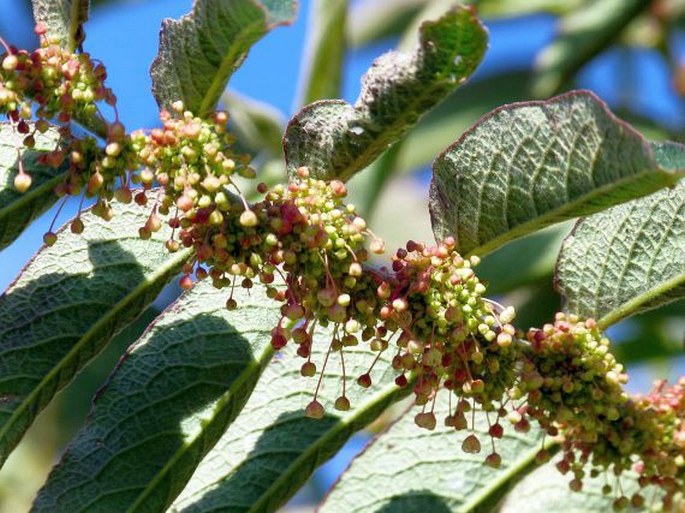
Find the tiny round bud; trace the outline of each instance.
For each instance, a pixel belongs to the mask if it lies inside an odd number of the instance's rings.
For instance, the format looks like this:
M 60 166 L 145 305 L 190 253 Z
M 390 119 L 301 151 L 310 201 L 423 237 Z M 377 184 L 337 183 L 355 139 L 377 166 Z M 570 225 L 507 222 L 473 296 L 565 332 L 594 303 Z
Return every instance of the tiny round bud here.
M 257 215 L 251 210 L 244 210 L 240 216 L 240 224 L 244 227 L 249 228 L 257 226 L 259 221 Z
M 348 398 L 344 396 L 339 396 L 336 400 L 334 404 L 335 409 L 341 411 L 348 411 L 350 408 L 350 402 Z
M 56 243 L 57 239 L 57 235 L 53 232 L 48 232 L 43 235 L 43 239 L 44 243 L 48 246 L 52 246 Z
M 14 71 L 17 67 L 19 63 L 17 56 L 12 54 L 6 56 L 3 60 L 2 64 L 2 68 L 6 71 Z
M 177 252 L 180 248 L 180 244 L 177 240 L 171 239 L 170 239 L 165 242 L 165 246 L 170 253 L 172 253 Z
M 626 496 L 622 496 L 616 499 L 615 499 L 612 505 L 614 511 L 621 511 L 626 509 L 630 504 L 629 500 Z
M 370 251 L 375 254 L 383 254 L 385 251 L 385 245 L 383 241 L 379 239 L 375 238 L 371 241 L 371 242 L 369 246 Z
M 504 431 L 502 426 L 498 423 L 497 423 L 490 426 L 489 431 L 489 435 L 493 438 L 500 439 L 503 437 Z
M 79 218 L 78 217 L 72 221 L 70 225 L 70 229 L 72 233 L 76 234 L 80 234 L 83 233 L 84 229 L 84 225 L 83 221 Z
M 572 491 L 576 492 L 580 492 L 582 489 L 583 485 L 582 480 L 581 480 L 577 478 L 572 480 L 569 483 L 569 487 Z
M 372 383 L 371 377 L 367 372 L 366 374 L 360 375 L 357 380 L 357 382 L 360 386 L 364 388 L 368 388 L 370 387 Z
M 422 428 L 430 430 L 434 430 L 436 426 L 436 418 L 433 412 L 425 412 L 424 413 L 420 413 L 415 416 L 415 421 L 416 425 Z
M 301 367 L 300 372 L 302 376 L 307 377 L 313 377 L 316 373 L 316 366 L 313 362 L 309 361 L 304 363 Z
M 127 188 L 117 188 L 114 193 L 114 196 L 116 200 L 122 203 L 127 204 L 131 203 L 133 196 L 131 190 Z
M 322 405 L 318 401 L 314 400 L 308 404 L 305 410 L 305 415 L 310 418 L 315 419 L 322 419 L 324 416 L 324 409 Z
M 139 236 L 142 240 L 146 240 L 150 239 L 151 235 L 151 231 L 144 227 L 142 227 L 138 229 Z
M 541 465 L 546 463 L 551 459 L 551 455 L 548 450 L 542 449 L 536 453 L 535 460 L 538 465 Z
M 481 446 L 480 442 L 477 437 L 477 436 L 472 434 L 465 439 L 462 444 L 462 450 L 467 453 L 472 454 L 481 452 Z
M 14 186 L 17 191 L 21 193 L 25 192 L 31 187 L 32 179 L 30 175 L 24 172 L 17 175 L 14 179 Z
M 496 469 L 500 467 L 502 461 L 501 457 L 498 453 L 494 453 L 494 452 L 487 456 L 487 457 L 485 461 L 486 465 L 487 465 L 492 468 Z
M 179 284 L 181 288 L 185 290 L 189 290 L 192 289 L 194 284 L 190 275 L 186 274 L 179 280 Z

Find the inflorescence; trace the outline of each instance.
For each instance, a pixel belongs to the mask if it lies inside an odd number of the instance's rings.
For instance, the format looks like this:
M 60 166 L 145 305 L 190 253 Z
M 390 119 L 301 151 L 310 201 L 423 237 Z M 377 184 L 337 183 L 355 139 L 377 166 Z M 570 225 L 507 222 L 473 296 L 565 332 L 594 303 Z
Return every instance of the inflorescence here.
M 117 99 L 104 84 L 106 69 L 84 53 L 69 53 L 45 36 L 45 28 L 38 26 L 42 46 L 31 53 L 7 46 L 0 71 L 0 111 L 10 120 L 29 150 L 35 146 L 35 134 L 58 122 L 62 142 L 60 147 L 39 157 L 44 164 L 68 170 L 55 192 L 60 196 L 95 197 L 94 213 L 105 219 L 112 218 L 111 200 L 149 207 L 148 219 L 138 232 L 146 240 L 166 223 L 172 228 L 167 250 L 194 249 L 180 282 L 183 288 L 192 288 L 194 279 L 210 279 L 215 287 L 228 289 L 226 308 L 236 309 L 235 287 L 250 289 L 258 280 L 264 287 L 268 297 L 280 303 L 281 318 L 270 334 L 272 347 L 278 351 L 292 341 L 302 359 L 301 375 L 318 378 L 313 400 L 305 407 L 308 417 L 323 418 L 324 406 L 316 399 L 332 353 L 337 355 L 342 372 L 341 390 L 334 408 L 348 411 L 345 350 L 364 342 L 374 355 L 367 371 L 355 378 L 359 387 L 371 387 L 373 370 L 383 353 L 391 351 L 397 386 L 410 387 L 421 410 L 414 419 L 421 428 L 435 429 L 437 393 L 446 390 L 450 406 L 443 419 L 446 426 L 469 432 L 462 442 L 464 452 L 481 453 L 482 441 L 475 431 L 475 412 L 485 411 L 491 448 L 485 463 L 496 468 L 502 463 L 494 442 L 504 436 L 504 424 L 511 423 L 516 431 L 527 432 L 534 421 L 549 436 L 560 438 L 563 456 L 556 468 L 572 475 L 570 489 L 581 490 L 585 476 L 612 472 L 617 478 L 617 487 L 605 486 L 605 493 L 615 492 L 615 510 L 644 503 L 643 495 L 624 496 L 618 478 L 628 469 L 638 473 L 640 486 L 657 485 L 664 493 L 664 508 L 671 509 L 675 497 L 685 489 L 685 378 L 672 387 L 660 382 L 649 395 L 629 398 L 623 388 L 628 378 L 594 320 L 558 314 L 553 323 L 523 335 L 514 328 L 515 311 L 485 297 L 486 289 L 474 273 L 478 257 L 463 258 L 457 251 L 455 239 L 448 238 L 433 247 L 412 241 L 394 253 L 390 267 L 370 266 L 370 254 L 383 254 L 385 247 L 352 205 L 344 203 L 348 191 L 342 182 L 315 180 L 303 166 L 287 185 L 256 185 L 262 199 L 248 204 L 238 183 L 257 177 L 247 158 L 232 151 L 233 137 L 227 130 L 228 115 L 220 111 L 204 120 L 185 110 L 181 101 L 161 113 L 161 128 L 129 134 L 118 120 L 108 124 L 98 110 L 97 101 L 114 106 Z M 79 116 L 99 116 L 107 131 L 102 147 L 94 137 L 74 137 L 67 123 Z M 318 327 L 332 332 L 323 362 L 314 362 L 312 349 Z M 24 193 L 32 182 L 20 160 L 14 188 Z M 70 228 L 76 234 L 85 230 L 79 211 Z M 51 228 L 43 238 L 49 246 L 57 241 Z M 546 462 L 551 455 L 542 448 L 536 460 Z M 159 187 L 151 206 L 147 190 Z

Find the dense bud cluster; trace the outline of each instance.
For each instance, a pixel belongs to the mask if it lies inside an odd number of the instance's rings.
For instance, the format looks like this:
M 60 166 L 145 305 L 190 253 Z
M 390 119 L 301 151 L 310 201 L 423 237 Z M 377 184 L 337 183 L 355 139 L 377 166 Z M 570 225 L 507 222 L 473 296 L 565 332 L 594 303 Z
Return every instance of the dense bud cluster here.
M 306 409 L 307 416 L 321 419 L 325 410 L 316 398 L 332 354 L 338 358 L 342 376 L 341 391 L 334 408 L 347 411 L 345 349 L 366 342 L 373 355 L 370 367 L 355 380 L 363 389 L 372 385 L 372 372 L 381 355 L 393 346 L 392 366 L 397 372 L 396 385 L 411 388 L 422 411 L 415 416 L 416 425 L 430 430 L 436 427 L 435 403 L 438 393 L 445 388 L 451 401 L 443 423 L 457 430 L 472 430 L 461 443 L 465 453 L 480 453 L 483 443 L 475 433 L 474 416 L 478 408 L 486 413 L 492 450 L 484 462 L 495 468 L 502 462 L 494 443 L 505 433 L 501 421 L 505 416 L 518 432 L 526 432 L 534 419 L 548 435 L 562 438 L 563 459 L 557 465 L 562 473 L 572 473 L 571 490 L 581 490 L 586 473 L 638 471 L 641 487 L 655 485 L 665 492 L 664 507 L 668 509 L 685 488 L 685 378 L 670 388 L 661 382 L 648 396 L 629 398 L 622 388 L 628 378 L 609 350 L 609 343 L 594 321 L 558 314 L 553 323 L 529 331 L 524 341 L 513 327 L 514 311 L 484 297 L 486 289 L 473 272 L 479 258 L 462 258 L 452 237 L 432 246 L 410 241 L 394 254 L 390 267 L 373 268 L 368 262 L 371 253 L 383 254 L 384 246 L 351 205 L 345 203 L 347 191 L 343 182 L 315 180 L 303 166 L 288 185 L 256 186 L 263 199 L 250 205 L 240 192 L 239 181 L 256 177 L 247 157 L 234 153 L 224 111 L 202 119 L 185 110 L 181 101 L 161 113 L 161 126 L 148 132 L 127 133 L 119 121 L 105 124 L 104 145 L 91 137 L 74 138 L 67 124 L 76 116 L 100 116 L 96 102 L 115 104 L 115 97 L 105 85 L 106 71 L 86 54 L 72 54 L 46 38 L 44 27 L 37 27 L 42 46 L 32 53 L 6 46 L 0 71 L 0 113 L 7 115 L 28 149 L 35 147 L 34 135 L 49 130 L 48 120 L 61 123 L 62 146 L 39 157 L 44 165 L 67 168 L 66 178 L 54 191 L 60 196 L 81 195 L 98 199 L 92 212 L 106 220 L 112 217 L 111 200 L 147 205 L 150 188 L 161 187 L 139 236 L 146 240 L 166 222 L 173 230 L 165 245 L 171 253 L 183 247 L 194 249 L 181 277 L 181 287 L 192 288 L 193 279 L 209 278 L 217 288 L 228 288 L 227 309 L 238 307 L 232 293 L 236 286 L 250 289 L 257 280 L 265 286 L 268 297 L 281 303 L 281 318 L 271 333 L 271 344 L 277 351 L 292 341 L 303 359 L 302 376 L 319 376 L 313 399 Z M 317 328 L 327 326 L 333 331 L 322 363 L 312 361 L 312 348 Z M 640 493 L 625 498 L 619 486 L 613 507 L 640 506 L 645 500 Z M 32 184 L 20 161 L 14 188 L 23 193 Z M 79 215 L 70 225 L 73 233 L 81 233 L 84 227 Z M 49 246 L 57 241 L 51 227 L 44 239 Z M 550 457 L 544 449 L 537 457 L 541 463 Z
M 680 502 L 685 502 L 685 378 L 681 378 L 677 384 L 669 387 L 665 381 L 659 381 L 648 396 L 635 398 L 629 409 L 629 419 L 635 422 L 633 427 L 626 419 L 622 426 L 623 433 L 630 429 L 631 433 L 626 433 L 624 439 L 628 439 L 632 436 L 634 451 L 640 460 L 634 465 L 634 470 L 638 472 L 640 486 L 656 485 L 666 493 L 663 499 L 664 509 L 673 508 L 674 498 L 679 494 Z
M 478 263 L 477 256 L 466 260 L 456 252 L 454 239 L 448 238 L 444 242 L 432 247 L 411 241 L 394 255 L 389 279 L 381 283 L 377 290 L 380 299 L 386 300 L 378 312 L 382 325 L 388 332 L 398 333 L 397 341 L 398 351 L 393 360 L 393 367 L 402 373 L 397 380 L 398 384 L 407 383 L 407 375 L 414 375 L 416 403 L 425 407 L 416 417 L 416 424 L 432 430 L 437 423 L 433 409 L 437 393 L 442 387 L 450 392 L 450 405 L 453 394 L 459 400 L 444 419 L 446 425 L 460 430 L 469 428 L 468 413 L 479 407 L 488 412 L 495 412 L 497 418 L 491 428 L 490 436 L 494 439 L 502 436 L 499 418 L 505 414 L 506 391 L 512 386 L 516 378 L 515 367 L 517 352 L 514 342 L 515 330 L 510 323 L 515 316 L 512 308 L 503 308 L 484 298 L 485 286 L 478 280 L 473 269 Z M 463 447 L 466 452 L 480 452 L 480 442 L 474 434 L 465 439 Z M 496 467 L 499 457 L 495 452 L 489 460 Z
M 204 261 L 203 255 L 211 250 L 211 237 L 228 217 L 233 225 L 237 220 L 231 218 L 237 205 L 230 195 L 240 192 L 235 182 L 236 177 L 254 178 L 255 171 L 246 165 L 250 158 L 235 155 L 231 149 L 233 138 L 226 130 L 228 115 L 224 112 L 216 112 L 206 121 L 185 110 L 182 102 L 174 102 L 173 112 L 161 111 L 162 127 L 151 130 L 149 134 L 139 131 L 134 132 L 131 137 L 133 147 L 143 169 L 132 181 L 141 185 L 147 190 L 156 185 L 161 186 L 163 192 L 158 204 L 154 205 L 147 223 L 140 230 L 141 238 L 148 238 L 161 228 L 162 222 L 158 214 L 169 216 L 168 223 L 175 230 L 166 247 L 173 251 L 181 247 L 175 238 L 176 230 L 180 228 L 180 241 L 186 246 L 195 245 Z M 143 191 L 135 195 L 136 204 L 145 205 L 148 199 Z
M 592 442 L 602 435 L 608 425 L 620 417 L 620 410 L 628 399 L 622 387 L 628 381 L 622 365 L 617 362 L 609 350 L 609 340 L 602 335 L 594 320 L 581 321 L 575 316 L 558 313 L 553 324 L 547 324 L 541 329 L 531 329 L 526 336 L 530 346 L 525 352 L 520 380 L 511 394 L 518 399 L 527 396 L 526 413 L 538 421 L 543 429 L 553 436 L 557 434 L 558 429 L 565 429 L 570 425 L 574 426 L 578 443 Z
M 582 440 L 583 433 L 572 423 L 563 431 L 565 458 L 557 465 L 563 473 L 572 467 L 575 472 L 588 465 L 592 476 L 604 471 L 609 471 L 618 478 L 623 472 L 631 469 L 639 475 L 638 482 L 641 488 L 656 486 L 664 493 L 662 501 L 665 510 L 671 510 L 678 493 L 682 502 L 685 489 L 685 377 L 669 388 L 664 381 L 659 381 L 648 395 L 631 397 L 620 410 L 620 416 L 592 441 Z M 640 508 L 646 500 L 641 491 L 629 497 L 624 496 L 620 486 L 613 487 L 607 483 L 602 491 L 607 494 L 615 492 L 614 510 L 623 510 L 630 504 Z M 582 474 L 571 482 L 577 482 L 582 485 Z
M 664 507 L 669 510 L 677 493 L 685 489 L 685 378 L 669 389 L 662 381 L 648 396 L 629 398 L 623 389 L 628 377 L 610 352 L 608 339 L 604 337 L 593 319 L 582 321 L 572 315 L 557 314 L 555 322 L 529 331 L 526 338 L 530 345 L 523 350 L 520 379 L 509 395 L 516 399 L 526 398 L 526 405 L 518 409 L 516 420 L 526 415 L 536 420 L 549 436 L 561 435 L 563 458 L 556 465 L 562 474 L 572 473 L 571 490 L 580 491 L 588 471 L 593 477 L 610 471 L 617 479 L 626 471 L 632 469 L 638 471 L 640 487 L 655 485 L 665 492 Z M 640 507 L 646 501 L 640 492 L 629 498 L 624 496 L 620 484 L 616 487 L 606 484 L 603 491 L 608 494 L 615 491 L 614 510 L 623 510 L 629 505 Z M 544 449 L 538 456 L 541 462 L 549 458 Z
M 16 122 L 31 118 L 33 104 L 35 104 L 39 126 L 49 120 L 56 119 L 63 124 L 69 122 L 73 116 L 81 114 L 92 116 L 97 113 L 96 102 L 101 101 L 114 105 L 115 98 L 111 90 L 103 86 L 106 75 L 105 67 L 101 64 L 93 62 L 87 53 L 76 54 L 62 48 L 57 41 L 51 40 L 45 36 L 45 27 L 38 25 L 35 31 L 40 35 L 41 46 L 32 52 L 5 45 L 7 51 L 2 58 L 2 64 L 0 72 L 0 111 Z
M 31 52 L 10 47 L 0 40 L 5 47 L 0 74 L 0 112 L 8 117 L 17 132 L 24 135 L 23 144 L 27 149 L 35 148 L 35 133 L 46 133 L 52 121 L 60 124 L 61 146 L 40 156 L 39 163 L 56 168 L 67 164 L 68 172 L 64 182 L 55 187 L 57 195 L 78 195 L 85 191 L 85 197 L 97 197 L 98 201 L 93 212 L 107 220 L 112 214 L 109 202 L 114 198 L 117 181 L 127 184 L 127 175 L 139 166 L 123 126 L 117 122 L 106 124 L 106 146 L 102 149 L 93 137 L 74 138 L 68 124 L 74 117 L 98 117 L 104 122 L 96 104 L 102 101 L 114 107 L 116 99 L 111 90 L 105 86 L 106 72 L 104 65 L 92 60 L 88 53 L 73 53 L 61 47 L 58 41 L 47 38 L 45 27 L 39 24 L 36 28 L 41 44 L 39 48 Z M 24 192 L 31 186 L 32 178 L 25 170 L 20 158 L 14 185 L 19 192 Z M 54 244 L 56 236 L 50 227 L 43 240 L 49 245 Z M 79 217 L 72 224 L 72 231 L 80 233 L 84 227 Z

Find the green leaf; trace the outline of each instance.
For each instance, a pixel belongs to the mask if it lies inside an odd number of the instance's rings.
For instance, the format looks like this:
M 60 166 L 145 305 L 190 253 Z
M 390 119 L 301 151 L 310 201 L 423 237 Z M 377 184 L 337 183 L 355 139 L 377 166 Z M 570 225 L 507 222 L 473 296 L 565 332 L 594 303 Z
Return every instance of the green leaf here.
M 420 117 L 460 85 L 473 73 L 483 57 L 487 42 L 486 31 L 469 8 L 456 7 L 438 20 L 424 23 L 421 28 L 420 43 L 413 52 L 390 52 L 377 59 L 363 79 L 361 93 L 354 107 L 341 100 L 323 100 L 306 106 L 288 124 L 284 138 L 284 149 L 289 171 L 292 172 L 301 166 L 308 166 L 313 176 L 323 179 L 337 178 L 345 181 L 369 164 L 416 123 Z
M 217 290 L 208 282 L 202 282 L 166 310 L 127 354 L 97 397 L 86 424 L 76 436 L 37 497 L 32 512 L 70 511 L 110 511 L 114 512 L 163 511 L 181 491 L 197 465 L 239 413 L 252 391 L 262 371 L 273 355 L 269 333 L 280 317 L 278 305 L 267 307 L 261 293 L 235 291 L 241 308 L 231 312 L 225 308 L 227 290 Z
M 673 168 L 662 160 L 658 161 L 649 143 L 629 125 L 615 117 L 599 99 L 589 92 L 579 91 L 565 94 L 544 102 L 528 102 L 504 106 L 485 116 L 434 162 L 429 206 L 436 239 L 454 236 L 461 253 L 483 255 L 512 240 L 560 221 L 591 214 L 617 204 L 652 193 L 663 187 L 675 184 L 685 173 L 685 167 Z
M 307 104 L 317 100 L 328 98 L 338 98 L 341 93 L 341 87 L 344 59 L 347 47 L 346 38 L 347 0 L 313 0 L 311 4 L 310 25 L 306 53 L 308 60 L 303 78 L 304 89 L 302 93 L 302 103 Z
M 464 87 L 453 93 L 438 108 L 431 111 L 419 121 L 414 129 L 406 136 L 399 160 L 400 167 L 398 173 L 408 172 L 427 165 L 433 161 L 437 155 L 454 142 L 455 138 L 466 130 L 488 112 L 504 104 L 530 99 L 529 86 L 532 75 L 529 70 L 509 72 L 468 82 Z
M 252 154 L 266 152 L 273 157 L 281 157 L 282 151 L 282 145 L 281 141 L 285 123 L 285 119 L 282 113 L 270 105 L 233 92 L 228 92 L 221 96 L 221 102 L 228 111 L 230 116 L 229 123 L 230 130 L 236 135 L 236 145 L 240 150 Z
M 337 354 L 330 356 L 318 398 L 327 410 L 323 420 L 314 420 L 304 417 L 303 410 L 312 399 L 317 380 L 303 378 L 299 371 L 303 360 L 296 356 L 294 348 L 289 346 L 281 357 L 270 364 L 241 414 L 201 464 L 181 496 L 171 508 L 170 512 L 196 513 L 214 511 L 265 513 L 275 511 L 304 484 L 316 467 L 334 455 L 353 433 L 377 418 L 388 406 L 410 392 L 410 388 L 400 389 L 393 384 L 394 373 L 390 365 L 391 355 L 384 354 L 374 368 L 374 385 L 369 389 L 362 389 L 354 382 L 356 377 L 367 371 L 375 355 L 365 345 L 345 349 L 344 356 L 347 379 L 347 395 L 353 407 L 347 412 L 336 411 L 332 405 L 341 392 L 340 358 Z M 332 333 L 321 331 L 315 337 L 313 359 L 320 369 Z
M 57 128 L 53 127 L 43 134 L 36 132 L 34 137 L 36 143 L 33 150 L 26 149 L 23 145 L 24 135 L 17 132 L 11 123 L 0 123 L 0 250 L 9 245 L 30 223 L 44 212 L 58 199 L 54 192 L 54 187 L 64 180 L 66 165 L 59 169 L 38 164 L 38 158 L 41 153 L 59 148 L 60 138 Z M 32 185 L 26 192 L 20 193 L 14 189 L 14 180 L 18 173 L 20 158 L 24 169 L 32 178 Z
M 685 298 L 685 181 L 681 181 L 677 186 L 613 208 L 580 220 L 562 246 L 557 266 L 557 287 L 567 300 L 566 309 L 581 316 L 597 318 L 603 329 L 624 318 L 678 299 Z M 680 146 L 684 160 L 685 146 Z
M 426 2 L 424 6 L 416 14 L 406 28 L 404 29 L 398 44 L 398 49 L 403 50 L 409 50 L 420 43 L 420 27 L 424 22 L 441 17 L 449 10 L 454 7 L 455 3 L 451 0 L 431 0 Z M 478 13 L 480 16 L 480 9 Z
M 537 56 L 536 63 L 537 72 L 533 87 L 534 96 L 540 98 L 546 98 L 560 91 L 568 80 L 584 65 L 616 39 L 631 21 L 651 4 L 651 0 L 599 0 L 592 2 L 587 2 L 585 6 L 570 13 L 561 19 L 558 37 Z
M 295 3 L 291 0 L 196 0 L 191 12 L 177 20 L 165 19 L 161 26 L 159 52 L 151 67 L 152 91 L 160 107 L 169 109 L 173 102 L 180 100 L 184 102 L 185 108 L 202 117 L 213 111 L 230 77 L 242 63 L 252 45 L 274 27 L 290 23 L 295 16 Z
M 48 30 L 47 37 L 59 40 L 62 47 L 72 52 L 81 45 L 85 37 L 82 25 L 87 21 L 89 14 L 89 0 L 32 0 L 34 17 L 37 23 L 43 23 Z
M 360 200 L 355 199 L 355 203 L 365 215 L 374 210 L 376 200 L 392 177 L 410 172 L 427 165 L 454 140 L 455 134 L 461 134 L 487 112 L 505 103 L 522 100 L 528 98 L 528 86 L 531 76 L 530 71 L 506 73 L 483 79 L 472 81 L 450 95 L 440 104 L 440 108 L 428 112 L 405 137 L 385 152 L 362 173 L 355 177 L 356 183 L 350 182 L 350 188 L 359 191 Z M 501 87 L 504 82 L 507 87 Z
M 602 494 L 602 487 L 608 483 L 614 486 L 617 478 L 613 475 L 601 475 L 595 478 L 588 476 L 583 479 L 583 488 L 581 492 L 570 492 L 568 483 L 572 477 L 562 475 L 555 467 L 558 458 L 536 469 L 522 480 L 506 497 L 498 510 L 499 513 L 547 513 L 551 511 L 563 513 L 609 512 L 614 510 L 612 504 L 617 495 L 616 490 L 608 495 Z M 629 498 L 640 489 L 634 474 L 626 472 L 621 477 L 620 481 L 623 492 Z M 647 499 L 645 508 L 629 507 L 626 511 L 632 513 L 654 511 L 650 506 L 659 504 L 658 493 L 652 488 L 647 488 L 643 494 Z
M 136 228 L 144 224 L 149 212 L 135 205 L 127 206 L 114 203 L 114 220 L 106 222 L 87 212 L 82 217 L 87 230 L 81 235 L 73 235 L 67 226 L 58 233 L 58 242 L 52 247 L 44 247 L 34 258 L 0 298 L 0 430 L 0 465 L 5 460 L 36 416 L 60 389 L 64 387 L 85 364 L 106 345 L 115 334 L 132 321 L 153 301 L 163 286 L 177 274 L 189 255 L 188 251 L 180 251 L 170 256 L 163 244 L 170 234 L 165 229 L 147 242 L 139 239 Z
M 496 442 L 497 452 L 502 456 L 502 466 L 497 470 L 484 465 L 484 458 L 491 452 L 486 415 L 480 412 L 476 415 L 476 430 L 483 446 L 483 452 L 479 454 L 467 454 L 460 449 L 461 442 L 470 432 L 458 432 L 440 425 L 434 432 L 418 428 L 414 422 L 414 416 L 421 410 L 412 408 L 371 443 L 352 463 L 335 486 L 320 509 L 320 513 L 404 512 L 467 513 L 492 511 L 499 500 L 516 482 L 533 469 L 535 456 L 541 447 L 541 438 L 532 430 L 527 434 L 518 434 L 509 425 L 502 440 Z M 446 410 L 448 405 L 440 404 Z

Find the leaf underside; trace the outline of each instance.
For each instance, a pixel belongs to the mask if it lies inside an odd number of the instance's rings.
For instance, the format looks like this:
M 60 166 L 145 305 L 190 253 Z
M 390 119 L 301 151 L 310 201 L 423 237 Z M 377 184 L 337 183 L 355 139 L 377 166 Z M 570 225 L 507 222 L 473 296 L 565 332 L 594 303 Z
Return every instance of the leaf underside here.
M 483 118 L 434 161 L 429 204 L 434 233 L 440 241 L 450 234 L 456 238 L 459 250 L 464 254 L 485 254 L 512 240 L 552 224 L 579 216 L 585 216 L 675 184 L 685 173 L 685 168 L 658 159 L 649 143 L 635 130 L 609 112 L 605 104 L 590 92 L 578 91 L 565 94 L 544 102 L 527 102 L 503 106 Z
M 160 36 L 159 52 L 151 67 L 152 91 L 160 108 L 169 109 L 172 103 L 179 100 L 184 102 L 185 108 L 202 117 L 206 116 L 213 111 L 230 77 L 242 63 L 252 45 L 274 27 L 292 22 L 295 12 L 295 3 L 291 0 L 196 0 L 190 13 L 177 20 L 167 19 L 163 21 Z
M 570 492 L 568 484 L 572 477 L 562 475 L 555 467 L 560 455 L 550 462 L 536 469 L 528 475 L 506 496 L 498 510 L 499 513 L 547 513 L 551 511 L 562 513 L 613 512 L 613 503 L 618 494 L 615 489 L 609 494 L 602 494 L 602 488 L 605 484 L 616 485 L 616 477 L 612 474 L 606 475 L 602 474 L 595 478 L 587 476 L 583 479 L 583 488 L 581 492 Z M 633 513 L 653 511 L 652 506 L 659 506 L 659 492 L 652 487 L 642 492 L 648 500 L 643 508 L 629 507 L 626 511 Z M 634 474 L 626 472 L 621 476 L 620 485 L 623 492 L 629 498 L 640 489 Z
M 320 421 L 304 417 L 303 410 L 312 399 L 317 380 L 300 376 L 301 358 L 297 357 L 293 347 L 289 347 L 267 367 L 255 391 L 240 415 L 198 468 L 189 484 L 170 511 L 178 513 L 194 513 L 221 511 L 263 513 L 275 511 L 305 483 L 315 468 L 334 455 L 353 433 L 377 418 L 389 405 L 408 394 L 410 390 L 397 388 L 393 382 L 394 372 L 390 367 L 391 355 L 383 354 L 374 369 L 372 389 L 361 389 L 355 382 L 356 377 L 366 372 L 375 355 L 365 346 L 346 348 L 344 354 L 347 381 L 346 392 L 352 406 L 348 412 L 336 411 L 333 407 L 334 400 L 341 394 L 342 378 L 339 354 L 330 355 L 318 399 L 325 406 L 326 416 Z M 312 359 L 320 370 L 331 335 L 330 330 L 321 330 L 315 337 Z
M 352 513 L 373 512 L 412 512 L 465 513 L 493 511 L 496 504 L 518 479 L 534 468 L 534 458 L 541 445 L 541 439 L 534 431 L 524 434 L 516 433 L 511 426 L 506 426 L 504 438 L 496 442 L 497 452 L 502 456 L 502 466 L 497 470 L 484 465 L 484 458 L 492 451 L 487 434 L 489 422 L 482 412 L 476 413 L 476 432 L 481 440 L 482 452 L 478 454 L 465 454 L 460 447 L 463 439 L 472 433 L 444 427 L 440 422 L 434 431 L 419 429 L 413 419 L 420 409 L 412 408 L 370 444 L 351 464 L 330 493 L 319 511 L 323 513 L 347 512 Z M 447 410 L 446 393 L 438 402 L 436 413 Z
M 58 40 L 63 48 L 73 51 L 82 43 L 85 37 L 83 30 L 83 24 L 87 21 L 89 14 L 89 0 L 32 0 L 34 18 L 37 23 L 43 23 L 47 29 L 47 37 Z
M 41 153 L 54 150 L 59 147 L 60 137 L 56 128 L 52 127 L 43 134 L 36 132 L 34 150 L 29 150 L 23 147 L 24 134 L 18 133 L 11 123 L 0 123 L 0 250 L 7 246 L 18 237 L 27 226 L 44 212 L 58 199 L 53 188 L 64 179 L 65 166 L 58 169 L 38 164 L 37 160 Z M 20 193 L 14 189 L 14 180 L 19 171 L 19 160 L 20 158 L 24 169 L 32 178 L 32 185 L 26 192 Z
M 67 226 L 58 232 L 58 242 L 52 247 L 43 247 L 0 298 L 0 464 L 4 461 L 37 415 L 60 389 L 64 387 L 85 364 L 100 351 L 115 334 L 138 316 L 155 298 L 159 292 L 178 272 L 188 256 L 187 250 L 170 256 L 163 244 L 169 235 L 165 230 L 146 242 L 139 239 L 136 228 L 144 224 L 150 212 L 135 205 L 125 206 L 114 203 L 114 220 L 106 222 L 88 212 L 81 215 L 86 228 L 82 235 L 73 235 Z
M 390 52 L 377 59 L 362 80 L 362 89 L 354 107 L 341 100 L 323 100 L 306 106 L 288 123 L 283 143 L 288 168 L 291 173 L 301 166 L 307 166 L 314 177 L 329 180 L 335 178 L 345 181 L 369 164 L 416 123 L 421 116 L 437 104 L 466 80 L 475 70 L 481 61 L 487 45 L 487 33 L 470 8 L 455 7 L 438 20 L 424 23 L 420 30 L 420 43 L 413 52 Z
M 35 501 L 33 511 L 107 512 L 164 511 L 179 493 L 201 459 L 222 434 L 226 426 L 237 416 L 252 390 L 263 368 L 272 357 L 269 330 L 279 317 L 277 308 L 262 308 L 263 300 L 256 294 L 236 293 L 242 307 L 230 313 L 225 307 L 227 291 L 218 291 L 204 281 L 164 311 L 144 335 L 128 352 L 97 397 L 86 424 L 77 434 Z
M 34 505 L 34 511 L 164 511 L 193 476 L 191 481 L 169 511 L 273 511 L 290 497 L 319 464 L 331 456 L 353 433 L 378 416 L 389 404 L 408 393 L 395 387 L 358 391 L 348 382 L 348 394 L 355 408 L 346 414 L 328 414 L 321 422 L 306 418 L 302 412 L 312 397 L 315 380 L 307 380 L 298 374 L 302 362 L 290 346 L 271 363 L 270 331 L 281 315 L 277 304 L 264 299 L 258 286 L 249 293 L 235 291 L 240 308 L 230 312 L 224 308 L 227 291 L 214 289 L 209 283 L 201 283 L 165 311 L 127 355 L 99 395 L 85 427 L 77 434 L 59 465 L 54 470 Z M 340 374 L 331 355 L 327 375 L 321 387 L 320 401 L 329 409 L 340 391 Z M 363 374 L 373 357 L 367 350 L 354 348 L 345 354 L 348 375 Z M 315 345 L 314 361 L 321 360 L 331 333 L 318 333 Z M 386 383 L 390 376 L 377 376 Z M 386 360 L 386 374 L 392 373 Z
M 685 180 L 671 189 L 665 189 L 650 196 L 617 206 L 579 221 L 562 246 L 557 265 L 556 286 L 567 299 L 566 309 L 581 316 L 597 318 L 605 328 L 623 318 L 685 297 Z M 684 161 L 685 147 L 679 146 Z

